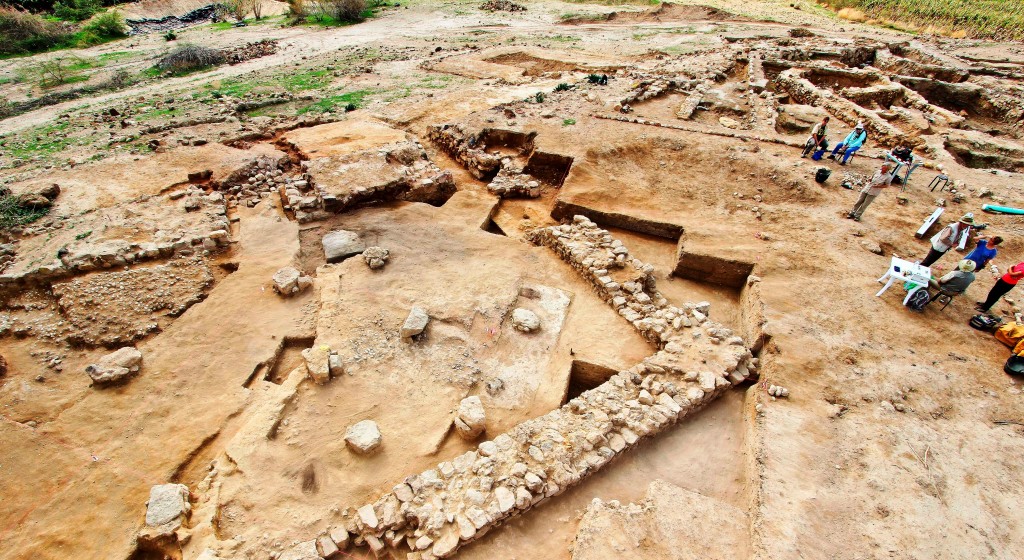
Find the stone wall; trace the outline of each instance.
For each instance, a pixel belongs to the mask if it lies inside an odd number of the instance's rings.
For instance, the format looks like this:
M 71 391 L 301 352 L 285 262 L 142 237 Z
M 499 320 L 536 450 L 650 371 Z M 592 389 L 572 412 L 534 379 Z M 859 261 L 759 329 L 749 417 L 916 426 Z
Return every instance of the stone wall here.
M 655 339 L 664 349 L 548 414 L 522 423 L 473 450 L 406 479 L 372 503 L 343 512 L 343 523 L 317 538 L 322 550 L 332 550 L 328 542 L 368 546 L 378 555 L 405 553 L 408 560 L 428 560 L 451 556 L 458 548 L 478 538 L 510 518 L 564 492 L 645 439 L 654 436 L 754 374 L 758 363 L 740 338 L 706 318 L 707 304 L 686 304 L 682 309 L 668 305 L 656 290 L 650 266 L 629 257 L 628 250 L 585 217 L 579 216 L 570 224 L 533 231 L 531 239 L 552 249 L 589 279 L 591 284 L 646 336 Z M 683 317 L 688 317 L 691 327 L 685 327 Z M 667 317 L 676 314 L 677 323 Z

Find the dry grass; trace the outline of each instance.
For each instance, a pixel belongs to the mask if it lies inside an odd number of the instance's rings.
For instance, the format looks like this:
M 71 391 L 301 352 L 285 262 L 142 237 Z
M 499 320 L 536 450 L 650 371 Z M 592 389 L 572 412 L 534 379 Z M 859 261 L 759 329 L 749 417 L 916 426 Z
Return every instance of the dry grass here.
M 986 38 L 1005 40 L 1024 40 L 1024 2 L 1016 0 L 820 0 L 822 4 L 838 12 L 839 17 L 852 21 L 884 25 L 911 32 L 959 37 Z

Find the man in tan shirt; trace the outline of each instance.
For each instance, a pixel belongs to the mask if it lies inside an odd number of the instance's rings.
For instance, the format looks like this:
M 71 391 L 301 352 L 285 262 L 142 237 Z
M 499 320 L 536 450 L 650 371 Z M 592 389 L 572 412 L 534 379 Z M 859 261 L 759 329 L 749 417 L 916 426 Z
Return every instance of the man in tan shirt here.
M 892 181 L 891 165 L 887 162 L 882 164 L 879 170 L 874 174 L 865 187 L 861 190 L 859 199 L 846 217 L 857 221 L 861 221 L 861 217 L 864 211 L 884 189 L 888 187 Z

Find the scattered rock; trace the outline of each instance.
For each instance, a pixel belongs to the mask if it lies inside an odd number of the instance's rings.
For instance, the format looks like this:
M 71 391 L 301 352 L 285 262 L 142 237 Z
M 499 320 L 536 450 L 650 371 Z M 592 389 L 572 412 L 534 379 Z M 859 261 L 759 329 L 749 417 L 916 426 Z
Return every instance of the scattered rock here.
M 365 246 L 357 233 L 345 230 L 338 230 L 325 235 L 322 241 L 325 256 L 328 263 L 336 263 L 354 255 L 362 253 L 366 249 Z
M 722 126 L 732 129 L 736 129 L 740 128 L 741 124 L 737 121 L 729 117 L 723 117 L 719 117 L 719 121 Z
M 774 385 L 770 385 L 768 389 L 768 394 L 774 397 L 783 398 L 788 397 L 790 393 L 788 389 L 781 386 Z
M 518 308 L 513 311 L 512 318 L 512 323 L 514 328 L 520 331 L 529 333 L 537 331 L 540 327 L 540 321 L 536 314 L 528 309 Z
M 465 439 L 472 440 L 480 436 L 485 431 L 485 412 L 481 401 L 478 396 L 471 396 L 462 400 L 458 408 L 457 414 L 454 423 L 458 434 Z
M 862 240 L 860 245 L 867 250 L 875 254 L 879 255 L 883 255 L 884 251 L 877 242 L 869 240 Z
M 390 254 L 388 250 L 377 246 L 373 246 L 366 249 L 362 254 L 363 259 L 369 268 L 374 269 L 379 269 L 383 267 L 389 259 Z
M 368 454 L 374 452 L 380 445 L 382 441 L 382 437 L 377 425 L 373 420 L 363 420 L 349 427 L 345 435 L 345 441 L 349 448 L 355 452 L 361 454 Z
M 429 315 L 422 307 L 413 307 L 400 330 L 400 335 L 403 340 L 411 340 L 411 338 L 420 334 L 425 330 L 429 320 Z
M 134 347 L 125 347 L 106 355 L 97 362 L 86 367 L 85 371 L 96 385 L 108 385 L 118 383 L 126 380 L 140 370 L 142 359 L 142 353 Z

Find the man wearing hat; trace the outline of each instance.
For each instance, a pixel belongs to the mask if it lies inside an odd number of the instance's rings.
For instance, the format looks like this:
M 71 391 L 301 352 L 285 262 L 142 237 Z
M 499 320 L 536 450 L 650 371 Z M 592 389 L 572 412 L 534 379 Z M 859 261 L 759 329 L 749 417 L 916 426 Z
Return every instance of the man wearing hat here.
M 881 165 L 880 169 L 876 172 L 861 191 L 860 196 L 854 207 L 845 217 L 859 222 L 864 211 L 882 191 L 885 188 L 889 186 L 893 178 L 891 171 L 892 164 L 886 162 Z
M 974 218 L 972 213 L 967 213 L 958 221 L 948 225 L 942 229 L 931 238 L 931 247 L 928 254 L 920 264 L 924 266 L 930 266 L 945 254 L 949 249 L 957 244 L 965 231 L 969 232 L 970 228 L 974 225 Z
M 845 165 L 853 154 L 861 148 L 867 136 L 864 126 L 862 122 L 858 122 L 854 130 L 840 143 L 836 146 L 828 157 L 834 161 L 840 151 L 845 150 L 841 159 L 840 164 Z

